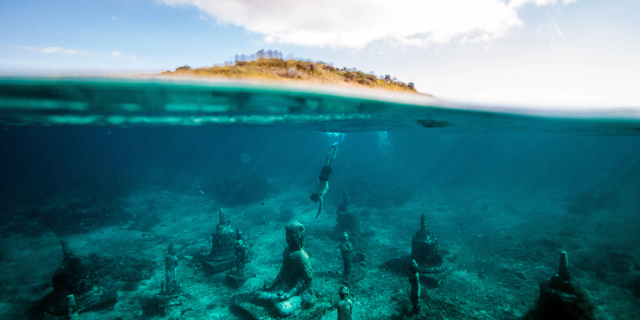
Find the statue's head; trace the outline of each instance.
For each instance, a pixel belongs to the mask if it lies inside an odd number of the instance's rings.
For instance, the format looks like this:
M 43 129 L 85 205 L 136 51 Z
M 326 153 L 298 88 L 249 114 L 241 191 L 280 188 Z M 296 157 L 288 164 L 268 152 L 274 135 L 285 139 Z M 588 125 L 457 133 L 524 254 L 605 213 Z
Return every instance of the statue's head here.
M 342 285 L 339 290 L 339 295 L 341 299 L 345 299 L 346 298 L 350 295 L 349 288 L 347 286 L 343 285 Z
M 168 247 L 168 253 L 171 255 L 176 255 L 177 252 L 176 251 L 174 244 L 170 244 Z
M 343 235 L 343 240 L 345 241 L 349 241 L 349 236 L 347 232 L 344 232 Z
M 410 267 L 411 272 L 416 273 L 414 272 L 418 272 L 418 267 L 419 267 L 416 261 L 414 260 L 413 259 Z
M 304 245 L 305 228 L 301 223 L 294 221 L 289 223 L 286 227 L 286 240 L 289 246 L 292 251 L 296 251 L 302 249 Z

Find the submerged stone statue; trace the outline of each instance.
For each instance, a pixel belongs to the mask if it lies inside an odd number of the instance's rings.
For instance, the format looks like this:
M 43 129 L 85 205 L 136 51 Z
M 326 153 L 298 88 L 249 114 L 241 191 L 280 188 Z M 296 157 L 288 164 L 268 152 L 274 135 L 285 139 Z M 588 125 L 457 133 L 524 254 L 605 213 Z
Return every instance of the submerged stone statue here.
M 236 238 L 235 249 L 237 265 L 235 270 L 227 274 L 227 278 L 236 286 L 240 285 L 247 279 L 255 275 L 252 271 L 246 268 L 247 256 L 247 250 L 242 233 L 242 231 L 238 229 L 236 232 Z
M 258 305 L 266 307 L 269 313 L 279 317 L 288 317 L 294 315 L 300 319 L 305 319 L 305 312 L 312 307 L 316 313 L 318 309 L 315 295 L 311 287 L 313 276 L 313 272 L 309 257 L 304 249 L 305 229 L 303 225 L 298 222 L 291 222 L 286 227 L 286 240 L 288 245 L 283 252 L 283 262 L 279 272 L 274 281 L 269 285 L 265 284 L 262 290 L 250 295 L 238 295 L 234 297 L 233 302 L 234 306 L 258 318 L 265 318 L 257 307 Z
M 176 269 L 178 265 L 178 260 L 176 256 L 177 252 L 174 245 L 172 243 L 168 247 L 165 257 L 165 281 L 161 283 L 160 292 L 154 296 L 155 307 L 166 310 L 165 308 L 172 306 L 177 306 L 182 304 L 180 295 L 180 286 L 177 280 L 176 273 Z
M 352 320 L 353 306 L 353 302 L 349 297 L 350 293 L 348 287 L 343 285 L 339 290 L 339 295 L 341 300 L 338 302 L 337 306 L 338 320 Z
M 343 201 L 340 205 L 337 211 L 336 226 L 334 230 L 338 236 L 344 232 L 348 233 L 356 240 L 361 238 L 362 234 L 360 219 L 355 210 L 350 202 L 349 193 L 346 191 L 344 191 L 343 196 Z
M 343 234 L 343 241 L 340 247 L 343 263 L 344 270 L 343 274 L 348 281 L 351 274 L 351 268 L 352 256 L 353 246 L 349 240 L 349 236 L 345 231 Z
M 410 272 L 409 281 L 411 285 L 410 298 L 413 308 L 413 313 L 416 314 L 420 312 L 420 293 L 421 289 L 420 280 L 420 276 L 418 271 L 419 267 L 416 261 L 412 260 L 410 268 Z
M 315 297 L 311 288 L 313 273 L 309 257 L 304 248 L 305 229 L 303 225 L 298 222 L 291 222 L 286 227 L 286 239 L 288 246 L 284 249 L 283 256 L 283 264 L 276 278 L 270 286 L 265 286 L 265 290 L 258 295 L 259 299 L 274 301 L 277 312 L 281 316 L 288 316 L 298 309 L 303 306 L 303 301 L 306 306 L 312 305 L 315 301 Z
M 546 319 L 551 320 L 592 320 L 596 318 L 594 313 L 596 309 L 588 294 L 572 276 L 569 270 L 568 263 L 567 253 L 563 251 L 560 256 L 558 273 L 547 282 L 540 285 L 540 294 L 535 309 L 531 310 L 523 319 L 530 320 Z
M 176 256 L 176 251 L 174 245 L 170 244 L 168 248 L 168 252 L 165 258 L 165 273 L 164 294 L 168 295 L 172 295 L 178 293 L 178 285 L 176 277 L 176 272 L 175 270 L 178 265 L 178 260 Z
M 67 319 L 70 320 L 78 320 L 78 312 L 77 305 L 75 299 L 75 295 L 71 294 L 67 296 Z
M 237 263 L 236 258 L 236 251 L 235 247 L 236 239 L 236 232 L 231 227 L 230 222 L 225 220 L 224 210 L 220 207 L 219 216 L 219 223 L 212 235 L 212 245 L 210 253 L 206 256 L 203 257 L 203 266 L 213 273 L 218 273 L 235 267 Z

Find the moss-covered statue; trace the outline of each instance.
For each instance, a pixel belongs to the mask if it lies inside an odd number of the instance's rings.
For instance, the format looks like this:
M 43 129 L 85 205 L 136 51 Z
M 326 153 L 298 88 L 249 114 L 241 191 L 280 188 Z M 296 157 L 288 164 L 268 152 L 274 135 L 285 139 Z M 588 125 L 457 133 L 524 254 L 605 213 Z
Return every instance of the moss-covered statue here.
M 181 304 L 180 287 L 176 275 L 176 269 L 179 263 L 177 257 L 177 252 L 174 245 L 170 244 L 168 247 L 165 257 L 165 281 L 161 283 L 160 292 L 154 296 L 154 307 L 164 309 L 170 306 L 176 306 Z
M 338 302 L 337 306 L 338 320 L 351 320 L 353 319 L 352 315 L 353 311 L 353 302 L 349 297 L 350 293 L 348 287 L 343 285 L 339 290 L 340 301 Z
M 347 232 L 343 232 L 343 241 L 341 245 L 340 244 L 340 249 L 342 257 L 344 270 L 343 269 L 343 274 L 346 280 L 349 280 L 351 273 L 351 268 L 352 256 L 353 246 L 349 240 L 349 236 Z
M 265 318 L 261 311 L 256 309 L 256 305 L 265 306 L 268 314 L 280 317 L 296 316 L 297 318 L 304 319 L 306 310 L 313 307 L 312 313 L 321 312 L 315 307 L 316 297 L 311 287 L 313 274 L 309 256 L 304 249 L 305 227 L 298 222 L 291 222 L 286 227 L 286 239 L 288 246 L 284 249 L 282 266 L 275 280 L 269 285 L 265 284 L 262 290 L 255 293 L 250 297 L 243 295 L 237 295 L 233 300 L 234 306 L 245 313 L 249 313 L 255 317 Z
M 293 314 L 297 310 L 304 306 L 307 307 L 311 305 L 315 302 L 315 297 L 311 288 L 313 273 L 309 257 L 304 248 L 305 227 L 298 222 L 291 222 L 286 227 L 286 239 L 288 246 L 284 249 L 283 256 L 283 264 L 277 276 L 270 286 L 265 286 L 265 290 L 258 294 L 258 299 L 263 300 L 274 301 L 277 313 L 281 316 L 288 316 Z
M 411 285 L 410 298 L 413 308 L 413 313 L 417 315 L 420 311 L 420 295 L 421 287 L 420 282 L 419 267 L 416 261 L 412 260 L 410 268 L 410 272 L 409 281 Z

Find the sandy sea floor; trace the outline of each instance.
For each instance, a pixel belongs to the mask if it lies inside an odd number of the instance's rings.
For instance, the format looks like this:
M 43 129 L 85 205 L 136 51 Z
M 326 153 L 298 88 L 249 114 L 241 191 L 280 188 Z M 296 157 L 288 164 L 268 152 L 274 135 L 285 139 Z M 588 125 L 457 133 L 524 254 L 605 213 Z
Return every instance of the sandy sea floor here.
M 598 306 L 600 319 L 640 319 L 640 298 L 634 296 L 625 278 L 636 276 L 633 263 L 637 263 L 640 253 L 636 244 L 615 242 L 624 235 L 638 231 L 638 225 L 627 220 L 609 219 L 606 212 L 594 213 L 588 217 L 564 213 L 554 205 L 512 207 L 497 201 L 481 199 L 459 203 L 414 198 L 402 207 L 382 210 L 356 207 L 362 224 L 371 233 L 361 239 L 351 239 L 355 249 L 365 253 L 367 260 L 354 266 L 350 289 L 355 303 L 355 319 L 403 319 L 403 309 L 410 308 L 408 278 L 395 270 L 389 270 L 387 262 L 410 254 L 411 240 L 419 226 L 420 214 L 426 214 L 427 223 L 440 242 L 440 248 L 451 268 L 438 288 L 422 288 L 422 304 L 427 319 L 518 319 L 534 306 L 539 292 L 539 283 L 556 274 L 559 251 L 566 250 L 576 277 Z M 242 319 L 230 311 L 229 305 L 233 294 L 251 291 L 274 279 L 282 263 L 282 251 L 285 246 L 285 222 L 278 221 L 280 207 L 290 207 L 307 232 L 306 245 L 314 271 L 314 290 L 337 300 L 341 279 L 342 264 L 335 232 L 337 203 L 327 203 L 326 209 L 318 219 L 314 218 L 317 207 L 310 202 L 306 192 L 291 191 L 270 199 L 266 203 L 226 209 L 232 227 L 241 229 L 252 254 L 248 267 L 257 274 L 238 289 L 225 282 L 225 273 L 207 274 L 194 256 L 208 253 L 211 248 L 211 234 L 218 222 L 217 204 L 196 190 L 178 192 L 149 188 L 137 191 L 120 201 L 123 209 L 135 214 L 156 216 L 160 220 L 147 231 L 127 230 L 128 222 L 83 233 L 58 236 L 52 232 L 34 233 L 12 230 L 16 225 L 36 222 L 23 220 L 17 212 L 33 210 L 34 204 L 17 204 L 4 209 L 0 282 L 0 319 L 23 319 L 31 305 L 51 291 L 51 278 L 62 259 L 60 240 L 65 238 L 76 255 L 84 256 L 94 253 L 119 260 L 126 255 L 155 261 L 154 271 L 132 291 L 118 290 L 118 301 L 112 309 L 81 313 L 79 319 Z M 182 288 L 182 304 L 152 313 L 147 305 L 164 280 L 164 255 L 170 242 L 179 247 L 177 276 Z M 62 206 L 80 199 L 49 199 L 39 206 Z M 612 257 L 621 252 L 627 258 L 621 262 L 611 262 Z M 333 309 L 322 319 L 338 319 Z M 619 263 L 630 263 L 630 268 L 616 268 Z M 590 268 L 605 263 L 614 266 Z

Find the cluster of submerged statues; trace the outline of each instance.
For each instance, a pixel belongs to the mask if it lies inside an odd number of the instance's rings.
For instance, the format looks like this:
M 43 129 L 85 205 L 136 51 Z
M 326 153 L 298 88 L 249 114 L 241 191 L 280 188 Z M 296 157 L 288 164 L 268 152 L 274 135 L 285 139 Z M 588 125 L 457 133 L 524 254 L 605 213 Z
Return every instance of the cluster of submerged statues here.
M 282 265 L 275 279 L 257 291 L 235 295 L 231 306 L 255 319 L 281 318 L 294 317 L 300 319 L 318 319 L 331 308 L 337 309 L 338 320 L 352 320 L 354 304 L 350 297 L 350 291 L 347 285 L 350 281 L 354 249 L 347 232 L 342 232 L 342 240 L 339 246 L 343 263 L 343 284 L 338 290 L 340 300 L 333 304 L 325 299 L 319 299 L 312 287 L 313 271 L 309 256 L 305 249 L 305 228 L 301 223 L 294 221 L 286 225 L 285 232 L 287 245 L 284 249 Z M 541 288 L 538 306 L 527 315 L 524 319 L 592 319 L 594 308 L 588 297 L 572 278 L 569 272 L 566 252 L 562 252 L 558 273 Z M 420 228 L 413 237 L 409 260 L 398 260 L 408 265 L 409 299 L 412 306 L 411 314 L 420 314 L 421 283 L 440 284 L 440 276 L 451 269 L 438 251 L 439 241 L 427 227 L 425 215 L 421 214 Z M 230 222 L 225 219 L 224 210 L 219 210 L 220 221 L 212 235 L 212 246 L 209 254 L 201 258 L 202 265 L 213 273 L 228 271 L 226 278 L 237 286 L 256 274 L 245 265 L 249 262 L 247 248 L 241 231 L 231 228 Z M 83 271 L 63 240 L 64 264 L 54 276 L 54 293 L 58 293 L 59 301 L 66 301 L 68 319 L 77 319 L 78 311 L 87 307 L 87 301 L 97 301 L 106 299 L 96 294 L 102 292 L 95 284 L 89 288 L 77 289 L 81 282 L 85 286 L 90 277 L 79 275 Z M 165 280 L 161 285 L 160 292 L 153 297 L 159 307 L 179 305 L 182 291 L 176 276 L 178 260 L 174 246 L 170 244 L 165 257 Z M 328 189 L 328 181 L 338 146 L 345 135 L 341 135 L 331 148 L 320 174 L 318 186 L 311 196 L 311 200 L 319 204 L 317 216 L 322 212 L 323 198 Z M 354 216 L 346 191 L 341 205 L 338 209 L 338 228 L 359 234 L 359 222 Z M 67 291 L 71 284 L 77 297 Z M 56 288 L 56 278 L 61 285 Z
M 349 320 L 353 318 L 354 304 L 350 297 L 350 292 L 345 280 L 338 290 L 340 299 L 334 303 L 327 301 L 326 296 L 319 300 L 312 286 L 313 280 L 313 271 L 308 254 L 305 250 L 305 227 L 298 222 L 291 222 L 285 228 L 287 246 L 283 250 L 282 265 L 274 281 L 257 291 L 235 295 L 232 300 L 232 307 L 256 319 L 286 318 L 291 317 L 298 319 L 318 319 L 330 309 L 336 308 L 338 320 Z M 595 319 L 594 312 L 595 308 L 588 295 L 570 274 L 566 252 L 561 252 L 558 271 L 548 282 L 541 285 L 540 294 L 536 308 L 530 311 L 523 319 Z M 116 297 L 110 297 L 95 275 L 84 268 L 79 258 L 71 253 L 65 241 L 62 241 L 64 264 L 54 273 L 54 294 L 61 308 L 66 308 L 66 319 L 78 319 L 78 313 Z M 429 247 L 438 241 L 426 228 L 423 214 L 421 220 L 421 229 L 416 232 L 411 247 L 418 248 L 412 252 L 408 276 L 410 287 L 409 300 L 412 306 L 411 314 L 421 314 L 421 278 L 425 276 L 433 276 L 437 268 L 433 262 L 440 259 L 432 256 L 421 256 L 428 252 L 437 253 L 437 247 Z M 159 308 L 182 305 L 183 291 L 176 276 L 178 260 L 174 246 L 170 245 L 165 256 L 165 281 L 161 284 L 159 293 L 153 296 Z M 240 232 L 234 232 L 241 237 L 236 240 L 233 249 L 236 253 L 228 273 L 227 278 L 236 281 L 244 275 L 253 276 L 246 266 L 246 248 Z M 353 247 L 348 238 L 345 232 L 340 247 L 344 265 L 344 277 L 348 280 L 351 272 L 350 257 Z M 214 247 L 220 238 L 221 229 L 219 226 L 214 233 Z M 211 259 L 210 255 L 203 257 L 203 265 L 208 265 L 206 258 Z M 417 261 L 425 261 L 425 267 L 420 267 Z M 220 252 L 214 251 L 212 255 L 220 255 Z M 220 265 L 213 264 L 211 270 Z M 224 216 L 222 210 L 219 215 Z

